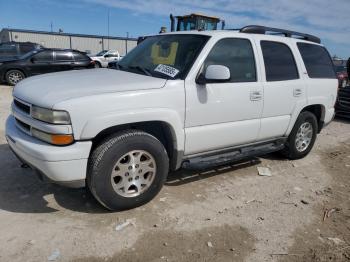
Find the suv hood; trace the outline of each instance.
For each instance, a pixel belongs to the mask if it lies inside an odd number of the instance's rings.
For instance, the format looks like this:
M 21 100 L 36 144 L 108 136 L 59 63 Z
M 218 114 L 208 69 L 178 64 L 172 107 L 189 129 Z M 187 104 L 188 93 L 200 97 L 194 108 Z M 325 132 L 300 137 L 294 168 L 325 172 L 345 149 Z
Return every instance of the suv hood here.
M 100 94 L 104 93 L 108 93 L 143 90 L 161 88 L 166 84 L 166 79 L 156 78 L 128 72 L 109 69 L 88 69 L 84 70 L 78 70 L 47 74 L 28 78 L 17 84 L 13 92 L 13 96 L 26 102 L 47 108 L 51 108 L 59 102 L 75 98 Z

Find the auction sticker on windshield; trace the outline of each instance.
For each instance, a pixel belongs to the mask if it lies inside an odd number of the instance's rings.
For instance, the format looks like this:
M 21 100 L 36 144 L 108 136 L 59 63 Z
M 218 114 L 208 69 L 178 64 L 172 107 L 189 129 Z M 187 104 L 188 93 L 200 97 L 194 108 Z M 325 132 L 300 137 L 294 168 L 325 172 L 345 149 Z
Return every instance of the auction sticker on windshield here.
M 154 70 L 154 71 L 162 73 L 169 76 L 173 78 L 179 73 L 179 70 L 173 67 L 167 65 L 161 64 L 159 64 Z

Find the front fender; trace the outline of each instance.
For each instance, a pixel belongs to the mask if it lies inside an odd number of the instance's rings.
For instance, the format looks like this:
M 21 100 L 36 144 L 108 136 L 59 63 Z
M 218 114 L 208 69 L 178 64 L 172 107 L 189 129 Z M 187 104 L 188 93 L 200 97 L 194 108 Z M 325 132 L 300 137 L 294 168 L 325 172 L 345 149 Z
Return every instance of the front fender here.
M 142 122 L 151 121 L 159 121 L 167 123 L 171 128 L 176 141 L 174 141 L 176 146 L 177 150 L 184 151 L 184 130 L 183 126 L 184 124 L 177 112 L 169 109 L 163 108 L 157 109 L 149 108 L 145 108 L 147 109 L 128 111 L 122 111 L 106 113 L 102 116 L 96 116 L 88 120 L 84 126 L 81 133 L 80 138 L 82 140 L 86 140 L 91 139 L 98 135 L 99 133 L 108 128 L 120 125 Z

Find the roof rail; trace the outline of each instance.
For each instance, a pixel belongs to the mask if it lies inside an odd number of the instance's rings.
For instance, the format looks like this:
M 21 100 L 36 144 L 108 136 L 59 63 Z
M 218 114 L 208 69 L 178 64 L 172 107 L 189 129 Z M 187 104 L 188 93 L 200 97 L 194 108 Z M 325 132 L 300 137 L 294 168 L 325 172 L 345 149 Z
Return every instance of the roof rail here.
M 317 37 L 309 34 L 306 34 L 298 32 L 275 28 L 262 26 L 256 25 L 251 25 L 241 28 L 239 31 L 243 33 L 247 33 L 262 34 L 271 33 L 279 35 L 283 35 L 286 37 L 292 37 L 309 41 L 314 42 L 320 44 L 321 42 L 320 38 Z

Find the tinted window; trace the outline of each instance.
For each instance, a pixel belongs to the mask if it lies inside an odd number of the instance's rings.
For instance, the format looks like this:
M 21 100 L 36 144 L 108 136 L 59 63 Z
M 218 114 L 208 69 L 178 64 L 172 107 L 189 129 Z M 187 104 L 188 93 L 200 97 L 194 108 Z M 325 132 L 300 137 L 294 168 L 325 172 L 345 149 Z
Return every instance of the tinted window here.
M 264 62 L 265 66 L 266 78 L 267 81 L 278 81 L 298 79 L 299 77 L 296 64 L 292 53 L 289 47 L 285 44 L 276 42 L 268 41 L 261 41 L 261 46 L 263 54 Z
M 77 52 L 73 52 L 74 56 L 74 58 L 76 61 L 80 61 L 85 60 L 83 61 L 89 60 L 87 56 L 81 53 Z
M 38 53 L 35 55 L 33 57 L 36 62 L 49 62 L 53 61 L 53 52 L 51 51 L 43 51 L 39 53 Z
M 0 47 L 0 55 L 5 56 L 13 56 L 17 55 L 17 51 L 16 44 L 1 44 Z
M 66 51 L 57 51 L 55 52 L 56 54 L 56 58 L 55 56 L 56 61 L 63 61 L 61 62 L 68 61 L 74 61 L 72 52 Z
M 297 43 L 298 47 L 305 65 L 308 74 L 310 78 L 335 78 L 335 74 L 332 61 L 328 52 L 324 47 L 312 44 L 302 43 Z
M 204 70 L 210 65 L 222 65 L 228 67 L 231 75 L 230 82 L 249 82 L 256 81 L 256 72 L 254 55 L 252 47 L 250 41 L 246 39 L 237 39 L 229 38 L 227 39 L 223 39 L 216 43 L 206 59 L 204 66 Z
M 22 55 L 27 53 L 33 50 L 34 50 L 34 46 L 32 45 L 22 44 L 20 45 L 19 46 L 20 52 Z
M 116 53 L 110 53 L 105 55 L 107 57 L 118 57 L 118 54 Z

